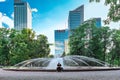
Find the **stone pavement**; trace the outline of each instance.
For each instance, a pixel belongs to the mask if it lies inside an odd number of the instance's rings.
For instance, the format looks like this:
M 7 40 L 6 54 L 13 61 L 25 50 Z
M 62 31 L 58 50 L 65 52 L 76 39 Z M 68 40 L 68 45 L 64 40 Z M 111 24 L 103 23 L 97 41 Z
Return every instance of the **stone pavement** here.
M 0 69 L 0 80 L 120 80 L 120 70 L 106 71 L 96 71 L 80 72 L 32 72 L 16 71 L 7 71 Z

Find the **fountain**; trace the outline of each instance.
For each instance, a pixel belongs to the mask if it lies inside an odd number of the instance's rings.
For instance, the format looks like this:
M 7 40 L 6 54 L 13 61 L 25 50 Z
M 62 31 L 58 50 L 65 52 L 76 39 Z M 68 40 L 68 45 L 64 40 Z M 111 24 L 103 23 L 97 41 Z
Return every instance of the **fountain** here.
M 107 70 L 115 70 L 120 68 L 113 68 L 109 67 L 109 64 L 100 60 L 97 59 L 84 56 L 72 55 L 70 55 L 68 56 L 57 58 L 39 58 L 27 60 L 19 63 L 15 65 L 15 66 L 8 69 L 4 69 L 6 70 L 10 70 L 25 71 L 56 71 L 57 64 L 60 63 L 62 66 L 65 72 L 66 71 L 94 71 L 98 70 L 96 71 Z

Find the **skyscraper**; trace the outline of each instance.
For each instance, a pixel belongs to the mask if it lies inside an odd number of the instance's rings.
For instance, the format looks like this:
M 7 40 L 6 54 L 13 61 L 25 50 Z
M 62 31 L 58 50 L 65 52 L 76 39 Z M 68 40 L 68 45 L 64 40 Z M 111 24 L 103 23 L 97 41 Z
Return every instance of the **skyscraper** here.
M 31 30 L 32 26 L 32 12 L 30 7 L 28 3 L 26 2 L 24 2 L 20 0 L 14 0 L 14 28 L 17 30 L 22 30 L 24 28 L 30 28 Z
M 101 18 L 94 18 L 96 23 L 96 25 L 97 27 L 101 27 Z
M 81 6 L 72 11 L 69 11 L 68 24 L 69 31 L 70 30 L 75 29 L 77 27 L 84 21 L 84 5 Z
M 58 55 L 56 54 L 61 55 L 64 51 L 64 46 L 65 48 L 64 43 L 66 42 L 64 42 L 67 38 L 68 40 L 68 30 L 66 29 L 64 30 L 55 30 L 55 54 Z
M 76 28 L 77 27 L 84 21 L 84 5 L 83 5 L 79 7 L 74 10 L 69 12 L 68 23 L 68 31 L 67 29 L 63 30 L 55 30 L 55 53 L 58 54 L 63 54 L 61 53 L 65 52 L 66 49 L 65 48 L 66 41 L 68 40 L 69 35 L 69 31 Z

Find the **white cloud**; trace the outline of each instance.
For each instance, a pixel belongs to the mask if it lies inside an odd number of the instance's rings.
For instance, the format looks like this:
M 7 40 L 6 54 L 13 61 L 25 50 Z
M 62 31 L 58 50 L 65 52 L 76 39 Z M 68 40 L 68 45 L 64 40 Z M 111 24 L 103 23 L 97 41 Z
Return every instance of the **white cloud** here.
M 32 8 L 32 12 L 38 12 L 38 9 L 36 8 Z
M 3 15 L 6 16 L 5 12 Z
M 12 18 L 14 18 L 14 11 L 11 15 Z
M 0 11 L 0 17 L 2 17 L 2 13 Z
M 10 29 L 11 28 L 14 28 L 14 23 L 12 19 L 5 15 L 3 15 L 2 18 L 2 22 L 8 25 Z
M 2 13 L 0 11 L 0 29 L 2 26 Z
M 0 0 L 0 2 L 5 2 L 7 0 Z

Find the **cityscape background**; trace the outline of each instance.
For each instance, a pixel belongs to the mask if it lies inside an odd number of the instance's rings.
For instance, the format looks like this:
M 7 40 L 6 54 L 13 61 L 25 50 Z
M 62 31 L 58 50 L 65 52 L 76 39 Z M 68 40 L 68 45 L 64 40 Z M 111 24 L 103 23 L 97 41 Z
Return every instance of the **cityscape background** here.
M 107 8 L 104 4 L 104 1 L 101 1 L 101 3 L 89 3 L 89 0 L 71 0 L 67 1 L 63 0 L 45 0 L 47 1 L 41 0 L 37 1 L 37 0 L 34 1 L 30 0 L 22 0 L 28 2 L 32 10 L 32 29 L 38 34 L 43 34 L 47 36 L 48 37 L 49 43 L 55 43 L 54 36 L 54 30 L 59 30 L 68 29 L 68 21 L 69 11 L 71 11 L 84 4 L 84 21 L 88 19 L 93 18 L 100 17 L 103 21 L 107 16 L 108 6 Z M 8 28 L 14 28 L 14 9 L 13 0 L 0 0 L 0 24 L 1 22 L 0 26 Z M 110 26 L 112 28 L 120 28 L 120 24 L 116 23 L 111 23 Z M 54 54 L 55 48 L 55 46 L 51 46 L 51 53 Z M 102 25 L 104 25 L 103 23 L 102 21 Z

